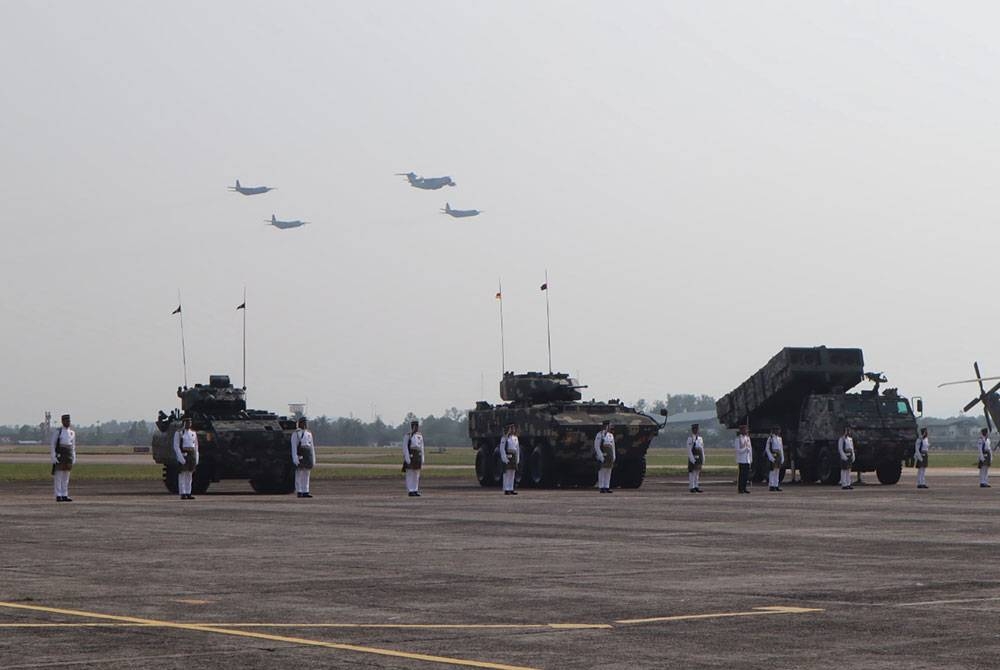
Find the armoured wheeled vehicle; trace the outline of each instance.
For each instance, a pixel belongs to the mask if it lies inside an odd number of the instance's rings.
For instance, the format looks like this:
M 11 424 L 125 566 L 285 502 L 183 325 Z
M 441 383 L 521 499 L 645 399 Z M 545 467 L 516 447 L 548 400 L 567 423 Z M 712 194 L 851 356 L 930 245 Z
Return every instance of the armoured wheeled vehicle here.
M 247 410 L 244 389 L 234 387 L 227 375 L 211 375 L 208 385 L 198 384 L 188 388 L 178 388 L 177 395 L 181 400 L 181 409 L 172 411 L 169 415 L 160 410 L 156 425 L 158 430 L 152 437 L 152 454 L 155 462 L 163 465 L 163 481 L 168 491 L 177 493 L 179 468 L 173 449 L 173 438 L 185 418 L 190 418 L 199 443 L 199 463 L 193 478 L 192 493 L 204 493 L 212 483 L 225 479 L 248 479 L 254 491 L 265 493 L 289 493 L 294 490 L 294 470 L 290 454 L 290 438 L 295 422 L 267 411 Z
M 513 422 L 518 427 L 522 458 L 516 479 L 523 484 L 536 487 L 575 486 L 593 486 L 596 482 L 598 466 L 593 447 L 594 439 L 607 419 L 616 441 L 616 460 L 612 476 L 612 487 L 635 488 L 641 487 L 646 471 L 646 454 L 650 443 L 662 426 L 654 418 L 626 406 L 618 400 L 582 402 L 579 384 L 567 374 L 531 372 L 520 374 L 506 372 L 500 384 L 500 396 L 507 403 L 495 405 L 480 400 L 468 416 L 469 435 L 476 453 L 476 477 L 483 487 L 499 485 L 503 471 L 498 452 L 499 443 L 507 425 Z
M 892 387 L 879 392 L 880 384 L 887 380 L 879 373 L 865 373 L 862 349 L 818 347 L 783 348 L 763 367 L 735 389 L 718 400 L 716 406 L 718 421 L 730 428 L 748 424 L 754 451 L 752 475 L 754 481 L 762 481 L 766 476 L 769 463 L 763 451 L 772 427 L 781 427 L 785 449 L 785 467 L 780 470 L 783 479 L 787 465 L 793 460 L 804 481 L 838 482 L 840 464 L 836 445 L 846 425 L 852 428 L 856 457 L 853 470 L 860 473 L 875 471 L 881 484 L 894 484 L 899 481 L 903 462 L 912 451 L 917 434 L 917 421 L 909 400 Z M 851 393 L 847 392 L 867 378 L 874 383 L 874 389 Z

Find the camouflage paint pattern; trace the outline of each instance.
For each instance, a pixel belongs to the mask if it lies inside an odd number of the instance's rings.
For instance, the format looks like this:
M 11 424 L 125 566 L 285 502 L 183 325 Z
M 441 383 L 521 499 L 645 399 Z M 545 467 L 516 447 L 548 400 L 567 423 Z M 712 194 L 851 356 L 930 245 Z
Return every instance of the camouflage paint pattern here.
M 195 472 L 195 492 L 204 492 L 210 483 L 226 479 L 249 479 L 254 489 L 263 492 L 289 492 L 294 489 L 294 468 L 291 460 L 290 438 L 295 422 L 267 411 L 246 410 L 245 390 L 233 387 L 226 375 L 212 375 L 208 385 L 197 384 L 189 389 L 178 389 L 177 394 L 182 402 L 182 410 L 168 415 L 162 412 L 156 423 L 158 430 L 152 437 L 152 454 L 155 462 L 164 465 L 164 481 L 169 491 L 176 487 L 176 470 L 178 466 L 173 449 L 174 434 L 182 429 L 184 419 L 190 418 L 198 437 L 200 461 Z
M 496 450 L 508 424 L 517 425 L 522 454 L 520 473 L 523 483 L 539 486 L 574 485 L 591 486 L 595 483 L 598 466 L 594 451 L 594 440 L 605 419 L 610 421 L 610 428 L 615 437 L 617 458 L 613 476 L 613 486 L 638 488 L 644 479 L 646 451 L 661 426 L 656 420 L 631 408 L 616 400 L 605 402 L 581 402 L 578 384 L 565 373 L 548 374 L 533 372 L 522 374 L 505 373 L 500 385 L 501 397 L 509 403 L 495 406 L 481 400 L 469 414 L 469 434 L 476 452 L 477 476 L 483 486 L 494 485 L 499 477 Z
M 898 395 L 897 389 L 886 389 L 880 394 L 875 390 L 846 393 L 865 378 L 863 353 L 860 349 L 835 349 L 820 346 L 812 348 L 786 348 L 777 353 L 766 365 L 735 389 L 718 400 L 716 407 L 719 421 L 731 429 L 747 422 L 754 447 L 755 476 L 759 478 L 766 469 L 766 457 L 763 452 L 771 427 L 781 427 L 786 453 L 786 465 L 792 457 L 805 479 L 836 482 L 839 463 L 836 453 L 837 443 L 846 426 L 851 426 L 856 450 L 855 472 L 876 471 L 881 482 L 890 484 L 898 481 L 903 461 L 912 450 L 917 433 L 916 419 L 908 400 Z

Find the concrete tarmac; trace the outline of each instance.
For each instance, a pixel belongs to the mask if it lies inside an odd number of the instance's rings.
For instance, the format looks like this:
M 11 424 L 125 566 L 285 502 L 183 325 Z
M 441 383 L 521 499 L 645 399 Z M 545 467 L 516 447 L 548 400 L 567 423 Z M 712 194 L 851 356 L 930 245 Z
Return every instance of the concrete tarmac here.
M 0 484 L 0 668 L 180 668 L 669 668 L 1000 668 L 1000 488 L 980 489 L 975 478 L 929 476 L 930 490 L 916 490 L 909 469 L 898 486 L 867 485 L 848 491 L 820 485 L 787 485 L 781 494 L 757 485 L 744 497 L 729 482 L 708 482 L 703 494 L 689 494 L 683 478 L 650 477 L 640 490 L 603 495 L 594 490 L 523 490 L 514 498 L 458 478 L 428 479 L 422 498 L 407 498 L 401 480 L 317 481 L 311 499 L 253 494 L 244 482 L 223 482 L 193 501 L 180 501 L 155 482 L 71 482 L 72 503 L 54 503 L 48 483 Z

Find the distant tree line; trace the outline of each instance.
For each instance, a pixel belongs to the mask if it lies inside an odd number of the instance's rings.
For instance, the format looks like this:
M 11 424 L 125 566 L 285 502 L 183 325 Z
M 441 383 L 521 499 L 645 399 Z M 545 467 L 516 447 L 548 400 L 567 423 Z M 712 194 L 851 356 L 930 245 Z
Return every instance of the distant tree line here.
M 633 406 L 637 411 L 653 415 L 657 414 L 662 409 L 666 409 L 670 415 L 674 415 L 686 412 L 701 411 L 715 411 L 716 401 L 714 397 L 706 395 L 682 394 L 668 394 L 665 399 L 652 401 L 641 398 L 635 402 Z
M 440 416 L 430 415 L 421 419 L 410 413 L 398 424 L 387 424 L 380 417 L 371 422 L 364 422 L 359 419 L 346 417 L 332 418 L 324 416 L 310 418 L 309 425 L 318 446 L 386 446 L 402 442 L 404 434 L 409 431 L 410 421 L 416 419 L 421 421 L 421 428 L 428 446 L 468 446 L 467 411 L 452 407 Z M 86 426 L 74 425 L 78 445 L 111 445 L 144 446 L 150 444 L 155 424 L 143 421 L 109 421 Z M 44 424 L 26 425 L 16 426 L 0 426 L 0 442 L 11 443 L 36 441 L 45 443 L 50 438 L 45 433 Z M 58 428 L 58 421 L 53 421 L 52 429 Z
M 155 426 L 152 422 L 141 421 L 119 421 L 114 420 L 86 426 L 73 426 L 79 445 L 149 445 Z M 44 424 L 26 425 L 16 426 L 0 426 L 0 441 L 10 443 L 38 441 L 45 442 L 50 438 L 46 433 Z M 50 427 L 54 430 L 59 427 L 60 423 L 57 418 Z

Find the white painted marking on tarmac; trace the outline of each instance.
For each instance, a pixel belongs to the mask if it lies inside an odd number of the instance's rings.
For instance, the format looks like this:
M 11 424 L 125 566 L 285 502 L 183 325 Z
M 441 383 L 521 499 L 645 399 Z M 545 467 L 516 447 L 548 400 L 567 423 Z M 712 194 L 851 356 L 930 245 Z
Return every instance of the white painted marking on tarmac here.
M 613 623 L 621 625 L 629 625 L 705 619 L 742 617 L 768 615 L 815 613 L 824 611 L 824 609 L 781 606 L 770 606 L 768 607 L 757 607 L 750 611 L 732 612 L 724 612 L 684 615 L 678 615 L 637 619 L 618 620 Z
M 1000 601 L 1000 597 L 988 597 L 984 598 L 956 599 L 946 600 L 924 601 L 917 602 L 888 604 L 892 607 L 912 607 L 927 606 L 949 604 L 960 604 L 981 602 Z
M 556 623 L 534 624 L 370 624 L 348 623 L 273 623 L 263 622 L 249 623 L 189 622 L 185 626 L 239 628 L 283 628 L 346 629 L 420 629 L 443 630 L 451 629 L 464 630 L 540 630 L 545 629 L 568 630 L 612 629 L 613 625 L 602 623 Z M 153 622 L 146 623 L 97 623 L 93 622 L 67 623 L 0 623 L 0 629 L 9 628 L 105 628 L 124 627 L 173 627 L 170 623 Z

